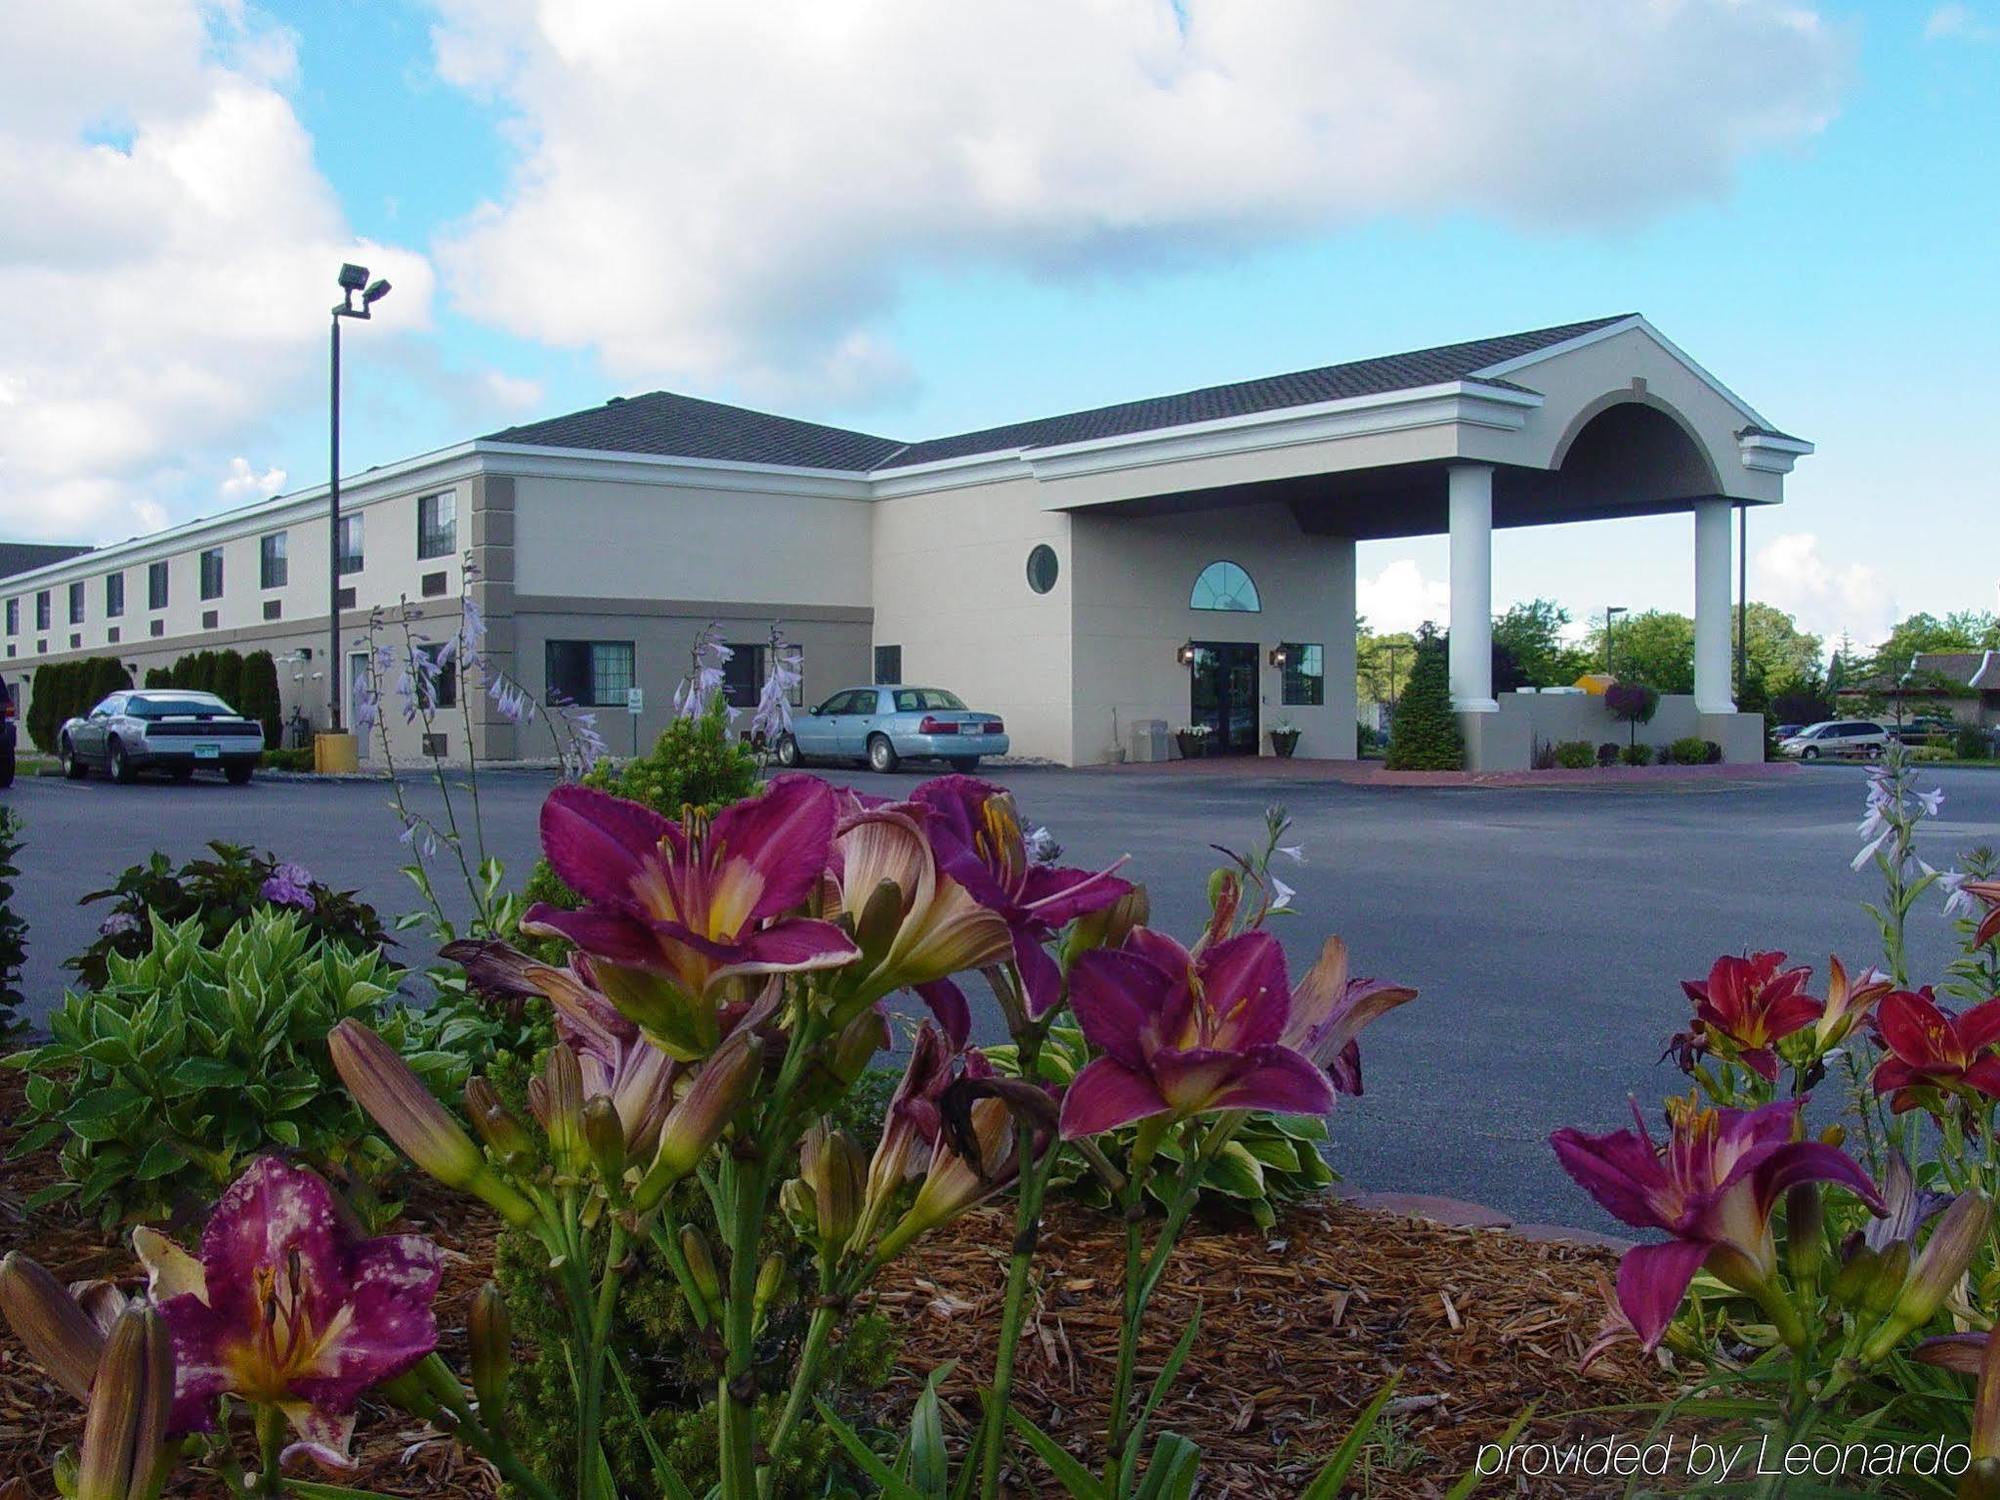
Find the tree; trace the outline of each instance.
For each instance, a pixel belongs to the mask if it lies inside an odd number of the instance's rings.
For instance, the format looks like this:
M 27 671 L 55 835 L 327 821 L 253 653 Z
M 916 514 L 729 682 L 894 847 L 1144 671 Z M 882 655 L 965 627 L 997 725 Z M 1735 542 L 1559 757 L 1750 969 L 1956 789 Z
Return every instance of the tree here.
M 147 669 L 144 676 L 144 688 L 149 689 L 165 689 L 173 686 L 171 668 L 155 666 Z
M 215 655 L 213 669 L 207 689 L 239 712 L 250 714 L 243 702 L 243 656 L 233 649 L 226 649 Z
M 1746 629 L 1743 633 L 1746 677 L 1761 678 L 1764 694 L 1774 694 L 1817 674 L 1825 645 L 1820 637 L 1800 631 L 1791 615 L 1777 607 L 1753 600 L 1746 609 Z M 1740 697 L 1749 698 L 1752 684 L 1746 682 Z M 1732 643 L 1738 633 L 1732 620 Z
M 1448 652 L 1444 637 L 1428 631 L 1419 638 L 1409 682 L 1400 699 L 1393 721 L 1386 761 L 1389 770 L 1455 770 L 1463 768 L 1465 749 L 1462 733 L 1450 700 Z
M 1921 653 L 2000 649 L 2000 620 L 1988 612 L 1967 610 L 1950 613 L 1941 618 L 1921 611 L 1899 621 L 1875 652 L 1875 671 L 1889 677 L 1897 677 L 1908 670 L 1912 657 Z
M 131 689 L 132 684 L 130 674 L 121 662 L 111 656 L 90 659 L 91 670 L 87 695 L 92 706 L 111 694 Z
M 275 747 L 279 744 L 281 709 L 279 682 L 274 659 L 270 651 L 258 650 L 244 658 L 242 673 L 244 702 L 239 706 L 242 712 L 259 720 L 263 727 L 266 746 Z
M 1643 682 L 1615 682 L 1604 694 L 1605 706 L 1620 720 L 1629 723 L 1629 742 L 1636 747 L 1636 733 L 1638 726 L 1651 720 L 1658 707 L 1660 694 L 1653 688 Z
M 1416 656 L 1416 639 L 1409 631 L 1378 635 L 1368 625 L 1365 618 L 1357 618 L 1357 699 L 1363 702 L 1397 703 L 1407 685 Z
M 1492 629 L 1495 691 L 1509 691 L 1524 685 L 1539 687 L 1565 686 L 1593 667 L 1592 658 L 1583 648 L 1565 643 L 1560 632 L 1571 622 L 1572 614 L 1554 601 L 1539 598 L 1513 605 L 1495 618 Z
M 1669 611 L 1652 610 L 1626 617 L 1612 628 L 1610 671 L 1620 680 L 1639 680 L 1667 694 L 1688 694 L 1693 692 L 1693 622 L 1688 616 Z M 1605 664 L 1605 632 L 1601 625 L 1593 629 L 1589 644 L 1591 658 L 1600 671 Z

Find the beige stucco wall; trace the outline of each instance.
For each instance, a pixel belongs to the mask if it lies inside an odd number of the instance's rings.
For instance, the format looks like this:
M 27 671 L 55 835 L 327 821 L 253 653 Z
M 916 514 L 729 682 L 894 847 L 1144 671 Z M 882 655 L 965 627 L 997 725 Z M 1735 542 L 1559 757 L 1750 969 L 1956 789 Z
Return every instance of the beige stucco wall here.
M 1260 753 L 1269 754 L 1268 727 L 1285 718 L 1302 730 L 1299 756 L 1351 760 L 1356 754 L 1354 633 L 1355 554 L 1352 540 L 1304 535 L 1286 506 L 1265 505 L 1152 517 L 1077 515 L 1072 530 L 1076 586 L 1072 741 L 1077 764 L 1102 763 L 1112 745 L 1112 715 L 1115 708 L 1122 741 L 1136 719 L 1163 719 L 1171 729 L 1187 721 L 1191 708 L 1188 670 L 1175 660 L 1175 649 L 1188 640 L 1255 641 L 1259 654 Z M 1235 561 L 1248 572 L 1260 595 L 1260 613 L 1226 613 L 1189 609 L 1190 590 L 1203 567 L 1216 560 Z M 1269 650 L 1283 640 L 1324 646 L 1324 702 L 1319 707 L 1282 705 L 1282 671 L 1268 663 Z
M 1017 480 L 875 502 L 873 512 L 874 642 L 901 646 L 904 680 L 951 689 L 976 708 L 1000 714 L 1007 726 L 1013 755 L 1068 761 L 1072 758 L 1070 628 L 1075 571 L 1069 517 L 1042 511 L 1033 480 Z M 1058 580 L 1049 594 L 1037 595 L 1026 582 L 1026 558 L 1037 543 L 1048 543 L 1058 555 Z
M 869 503 L 864 500 L 698 488 L 683 484 L 521 476 L 515 478 L 515 584 L 519 593 L 591 599 L 623 598 L 864 607 L 870 603 Z

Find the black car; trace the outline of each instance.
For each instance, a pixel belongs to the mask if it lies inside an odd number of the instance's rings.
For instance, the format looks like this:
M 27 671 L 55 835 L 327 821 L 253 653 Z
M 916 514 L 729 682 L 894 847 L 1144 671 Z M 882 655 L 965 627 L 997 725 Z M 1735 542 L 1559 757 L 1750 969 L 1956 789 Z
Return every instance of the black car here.
M 199 769 L 221 770 L 232 785 L 249 782 L 264 749 L 263 729 L 257 720 L 244 717 L 214 694 L 187 690 L 147 689 L 116 691 L 84 715 L 67 721 L 59 732 L 57 749 L 65 777 L 82 780 L 93 767 L 103 769 L 115 782 L 131 782 L 141 770 L 161 770 L 178 780 L 187 780 Z

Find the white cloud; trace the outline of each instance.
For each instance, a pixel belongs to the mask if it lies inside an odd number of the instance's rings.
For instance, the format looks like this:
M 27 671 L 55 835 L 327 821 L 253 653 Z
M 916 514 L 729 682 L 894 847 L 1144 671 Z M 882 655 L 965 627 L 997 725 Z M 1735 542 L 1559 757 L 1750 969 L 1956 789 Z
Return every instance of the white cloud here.
M 313 158 L 312 142 L 283 91 L 297 72 L 292 39 L 235 2 L 67 0 L 11 9 L 0 61 L 0 272 L 7 286 L 7 313 L 0 326 L 0 528 L 13 535 L 93 539 L 155 527 L 171 517 L 162 495 L 202 494 L 238 447 L 288 401 L 308 397 L 322 374 L 332 271 L 345 259 L 365 262 L 398 286 L 383 322 L 405 328 L 426 326 L 433 277 L 426 259 L 408 250 L 356 241 Z
M 500 410 L 511 413 L 527 412 L 538 408 L 544 399 L 544 387 L 540 382 L 529 378 L 512 376 L 502 371 L 489 369 L 480 374 L 479 379 L 488 402 Z
M 736 0 L 600 0 L 588 6 L 439 0 L 434 49 L 442 77 L 505 108 L 520 155 L 509 190 L 465 221 L 439 248 L 454 300 L 473 316 L 557 346 L 595 348 L 617 374 L 720 376 L 773 387 L 811 382 L 850 398 L 908 377 L 880 332 L 910 274 L 992 263 L 1054 275 L 1205 255 L 1392 215 L 1423 218 L 1472 213 L 1534 228 L 1624 226 L 1727 191 L 1746 156 L 1810 136 L 1831 116 L 1844 66 L 1843 42 L 1796 0 L 1686 0 L 1649 4 L 1546 0 L 1529 26 L 1506 5 L 1332 5 L 1320 0 L 1028 0 L 1008 5 L 741 3 Z
M 2000 38 L 2000 27 L 1982 19 L 1968 3 L 1947 3 L 1936 6 L 1927 17 L 1923 32 L 1926 41 L 1954 40 L 1984 42 Z
M 1414 630 L 1427 620 L 1446 628 L 1450 617 L 1450 594 L 1448 581 L 1426 577 L 1417 561 L 1405 558 L 1392 561 L 1372 578 L 1362 577 L 1357 580 L 1357 612 L 1365 618 L 1370 628 L 1381 634 Z
M 1823 556 L 1819 536 L 1810 532 L 1782 533 L 1755 550 L 1751 568 L 1751 595 L 1791 613 L 1799 626 L 1833 644 L 1845 631 L 1863 649 L 1887 637 L 1897 615 L 1896 603 L 1887 580 L 1878 569 L 1861 561 L 1835 565 Z
M 226 504 L 239 506 L 282 493 L 287 476 L 285 469 L 272 465 L 261 473 L 246 459 L 238 455 L 230 460 L 229 471 L 218 486 L 217 493 Z

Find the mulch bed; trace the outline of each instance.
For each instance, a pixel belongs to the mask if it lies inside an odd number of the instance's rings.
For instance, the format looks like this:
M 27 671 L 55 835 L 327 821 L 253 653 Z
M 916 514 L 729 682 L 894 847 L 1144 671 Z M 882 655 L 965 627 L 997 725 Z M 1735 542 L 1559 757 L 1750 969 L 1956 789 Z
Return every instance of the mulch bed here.
M 1268 1234 L 1245 1227 L 1191 1225 L 1155 1301 L 1139 1366 L 1144 1390 L 1198 1308 L 1203 1324 L 1191 1357 L 1153 1427 L 1185 1434 L 1204 1450 L 1202 1496 L 1265 1497 L 1296 1494 L 1350 1428 L 1356 1413 L 1400 1369 L 1401 1382 L 1366 1460 L 1365 1494 L 1418 1497 L 1441 1495 L 1490 1440 L 1532 1403 L 1536 1438 L 1633 1429 L 1641 1421 L 1571 1415 L 1662 1395 L 1667 1379 L 1627 1345 L 1581 1376 L 1575 1365 L 1602 1318 L 1598 1278 L 1613 1262 L 1603 1249 L 1532 1241 L 1501 1230 L 1467 1230 L 1355 1207 L 1329 1197 L 1291 1209 Z M 1015 1392 L 1022 1409 L 1072 1451 L 1089 1458 L 1102 1433 L 1116 1343 L 1122 1232 L 1104 1216 L 1062 1203 L 1044 1225 L 1033 1316 L 1023 1342 Z M 987 1380 L 1013 1222 L 1005 1205 L 972 1213 L 894 1265 L 879 1287 L 879 1304 L 900 1327 L 902 1367 L 882 1399 L 881 1422 L 896 1429 L 929 1370 L 956 1360 L 944 1387 L 954 1437 L 966 1437 L 978 1415 L 977 1386 Z M 492 1500 L 498 1489 L 485 1465 L 395 1412 L 364 1410 L 357 1437 L 360 1487 L 400 1496 Z M 32 1496 L 54 1493 L 47 1468 L 59 1448 L 80 1438 L 81 1413 L 0 1326 L 0 1479 L 20 1477 Z M 21 1202 L 52 1176 L 47 1156 L 0 1163 L 0 1247 L 23 1250 L 64 1278 L 131 1277 L 136 1265 L 123 1239 L 59 1214 L 23 1215 Z M 406 1217 L 449 1250 L 440 1308 L 447 1356 L 462 1368 L 461 1310 L 489 1265 L 495 1222 L 426 1185 L 413 1186 Z M 18 1118 L 18 1075 L 0 1073 L 0 1121 Z M 1535 1481 L 1536 1496 L 1596 1495 L 1589 1482 Z M 1018 1476 L 1020 1494 L 1059 1493 L 1037 1465 Z M 184 1476 L 169 1494 L 210 1494 Z

